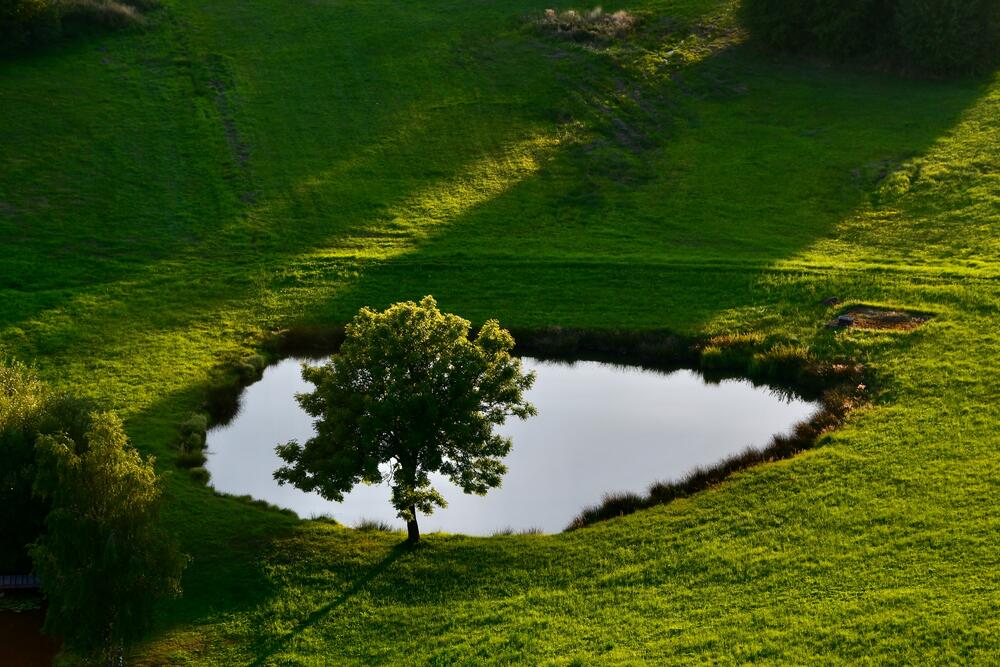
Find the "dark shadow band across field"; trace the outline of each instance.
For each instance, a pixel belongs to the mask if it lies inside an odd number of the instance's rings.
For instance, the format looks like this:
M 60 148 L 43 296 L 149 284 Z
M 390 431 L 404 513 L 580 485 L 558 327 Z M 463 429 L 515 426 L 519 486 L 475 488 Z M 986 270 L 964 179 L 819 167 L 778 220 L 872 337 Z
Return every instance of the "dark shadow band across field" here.
M 321 621 L 367 587 L 378 577 L 392 566 L 396 561 L 410 553 L 415 549 L 420 548 L 404 543 L 400 543 L 391 549 L 388 555 L 371 568 L 359 576 L 350 577 L 351 583 L 350 587 L 329 603 L 313 611 L 293 629 L 279 638 L 262 644 L 253 650 L 257 657 L 251 664 L 252 667 L 263 667 L 275 654 L 279 653 L 299 636 Z
M 429 106 L 412 98 L 364 121 L 367 131 L 346 133 L 331 161 L 323 145 L 302 147 L 301 165 L 323 163 L 323 170 L 300 173 L 284 168 L 269 182 L 256 182 L 257 198 L 251 205 L 226 198 L 233 207 L 192 237 L 192 244 L 172 250 L 158 242 L 157 252 L 115 251 L 95 266 L 118 273 L 107 277 L 116 311 L 169 276 L 179 285 L 204 286 L 193 314 L 216 307 L 213 290 L 232 303 L 254 292 L 294 293 L 303 288 L 321 297 L 294 304 L 296 318 L 339 319 L 369 298 L 368 283 L 384 295 L 379 274 L 389 272 L 389 282 L 415 283 L 408 274 L 474 264 L 517 272 L 521 266 L 550 273 L 575 256 L 582 264 L 685 265 L 700 271 L 715 264 L 735 266 L 742 276 L 791 257 L 828 233 L 865 201 L 881 166 L 921 153 L 949 128 L 974 99 L 975 88 L 945 84 L 933 91 L 920 82 L 894 81 L 866 73 L 830 73 L 817 84 L 809 67 L 770 64 L 744 52 L 746 47 L 728 47 L 664 77 L 632 84 L 623 65 L 601 55 L 572 51 L 554 64 L 542 48 L 514 48 L 499 61 L 476 61 L 491 49 L 491 40 L 472 38 L 461 67 L 474 90 L 485 73 L 531 70 L 549 73 L 523 83 L 548 90 L 537 110 L 517 109 L 514 122 L 494 122 L 505 109 L 480 104 L 458 119 L 450 111 L 414 113 Z M 490 125 L 489 140 L 457 150 L 469 159 L 456 169 L 454 156 L 414 162 L 417 156 L 442 155 L 442 148 L 462 136 L 455 123 L 482 137 L 481 127 Z M 86 286 L 47 282 L 46 291 L 61 300 L 90 299 L 96 283 L 88 277 Z M 484 176 L 520 157 L 527 163 L 502 182 L 483 189 Z M 260 147 L 250 155 L 250 171 L 267 171 L 267 160 L 279 158 Z M 43 273 L 18 271 L 17 296 L 36 289 L 23 280 L 47 279 Z M 235 123 L 254 114 L 254 96 L 243 95 Z M 779 196 L 790 189 L 808 193 L 806 209 Z M 21 239 L 25 257 L 52 251 L 28 238 Z M 32 311 L 14 307 L 8 327 L 31 320 Z M 840 93 L 821 105 L 807 106 L 827 85 Z M 439 206 L 439 199 L 458 188 L 462 206 Z M 539 284 L 504 273 L 509 290 Z M 733 216 L 756 220 L 753 231 L 732 228 Z M 361 88 L 373 104 L 387 92 L 367 84 Z M 734 304 L 705 303 L 706 316 Z M 700 320 L 688 307 L 684 323 L 696 329 Z M 31 223 L 36 239 L 58 236 Z M 116 225 L 114 241 L 129 233 Z M 53 300 L 33 300 L 52 311 Z M 102 233 L 84 232 L 100 244 Z M 221 135 L 213 145 L 227 151 Z M 133 215 L 131 224 L 150 225 Z

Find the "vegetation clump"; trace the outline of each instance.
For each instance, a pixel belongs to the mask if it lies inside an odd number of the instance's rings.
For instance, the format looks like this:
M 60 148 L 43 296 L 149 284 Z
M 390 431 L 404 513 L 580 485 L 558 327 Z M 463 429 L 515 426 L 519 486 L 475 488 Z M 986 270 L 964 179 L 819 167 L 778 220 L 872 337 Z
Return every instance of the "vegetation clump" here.
M 67 645 L 83 654 L 102 657 L 109 664 L 120 658 L 125 646 L 142 636 L 151 624 L 153 605 L 162 597 L 180 595 L 180 576 L 186 561 L 158 524 L 162 492 L 151 458 L 144 459 L 130 445 L 119 418 L 112 413 L 93 413 L 83 442 L 77 441 L 66 432 L 38 437 L 38 472 L 34 485 L 35 493 L 52 503 L 43 534 L 30 551 L 49 603 L 45 624 L 46 632 L 62 637 Z
M 621 37 L 632 31 L 637 23 L 636 17 L 628 12 L 623 10 L 607 13 L 599 6 L 587 11 L 566 10 L 561 12 L 554 9 L 546 9 L 544 13 L 537 21 L 538 27 L 547 32 L 576 41 L 608 40 Z
M 0 524 L 3 528 L 3 538 L 0 542 L 0 571 L 7 573 L 27 572 L 30 568 L 25 546 L 40 534 L 45 512 L 44 505 L 31 496 L 35 468 L 34 441 L 47 397 L 46 389 L 33 370 L 20 363 L 0 363 L 0 456 L 2 460 L 0 467 Z
M 157 6 L 156 0 L 0 0 L 0 53 L 17 51 L 47 45 L 60 39 L 92 30 L 110 30 L 142 25 L 146 21 L 142 12 Z
M 48 603 L 45 632 L 61 637 L 69 648 L 94 657 L 113 658 L 148 629 L 154 603 L 163 596 L 179 594 L 179 577 L 186 560 L 158 525 L 162 491 L 151 458 L 143 459 L 130 445 L 120 419 L 112 413 L 97 411 L 92 401 L 52 392 L 30 366 L 17 362 L 0 362 L 0 517 L 0 572 L 5 574 L 34 572 L 41 578 Z
M 389 482 L 393 505 L 407 525 L 409 542 L 419 541 L 418 512 L 428 514 L 447 504 L 439 492 L 430 485 L 430 473 L 441 473 L 466 492 L 482 495 L 500 484 L 506 468 L 501 459 L 511 450 L 512 441 L 492 431 L 511 415 L 524 419 L 536 412 L 523 394 L 534 383 L 534 373 L 523 373 L 520 360 L 511 355 L 515 339 L 494 320 L 488 321 L 470 341 L 470 322 L 452 314 L 442 313 L 430 295 L 419 302 L 398 303 L 381 312 L 364 307 L 347 328 L 341 351 L 325 366 L 303 368 L 303 377 L 315 386 L 315 391 L 297 396 L 301 405 L 315 419 L 316 435 L 303 444 L 293 441 L 276 448 L 286 465 L 275 472 L 275 479 L 339 502 L 356 484 Z
M 754 38 L 773 49 L 794 52 L 809 52 L 839 58 L 866 57 L 889 61 L 908 68 L 944 73 L 963 73 L 986 70 L 1000 62 L 1000 3 L 993 0 L 745 0 L 742 5 L 743 20 Z
M 207 460 L 207 456 L 205 451 L 208 423 L 208 416 L 199 412 L 191 416 L 181 424 L 180 431 L 179 451 L 176 462 L 179 467 L 193 469 L 203 467 Z M 203 475 L 192 470 L 192 475 L 199 479 Z

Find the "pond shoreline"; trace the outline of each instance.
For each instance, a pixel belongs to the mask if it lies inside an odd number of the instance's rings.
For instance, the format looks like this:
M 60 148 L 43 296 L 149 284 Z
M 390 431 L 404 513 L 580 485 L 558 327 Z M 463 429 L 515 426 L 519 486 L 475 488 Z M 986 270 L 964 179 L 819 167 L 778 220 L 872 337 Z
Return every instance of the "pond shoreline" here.
M 824 434 L 840 425 L 853 409 L 867 402 L 873 380 L 862 365 L 845 360 L 832 361 L 816 359 L 807 351 L 751 334 L 720 337 L 684 337 L 663 331 L 598 331 L 555 327 L 539 329 L 510 329 L 518 342 L 517 353 L 547 361 L 592 361 L 665 372 L 693 368 L 714 383 L 727 379 L 743 379 L 796 398 L 820 401 L 819 412 L 796 425 L 790 433 L 777 434 L 766 447 L 746 451 L 690 473 L 683 479 L 653 485 L 646 495 L 630 493 L 610 494 L 602 504 L 585 509 L 567 528 L 571 530 L 686 496 L 718 483 L 737 471 L 773 460 L 787 458 L 816 445 Z M 259 380 L 266 368 L 288 357 L 318 359 L 334 354 L 343 340 L 343 327 L 297 328 L 272 332 L 259 345 L 260 354 L 251 359 L 231 360 L 220 364 L 205 399 L 205 422 L 214 428 L 228 423 L 239 412 L 241 395 L 248 386 Z M 207 482 L 207 472 L 199 468 L 195 476 Z

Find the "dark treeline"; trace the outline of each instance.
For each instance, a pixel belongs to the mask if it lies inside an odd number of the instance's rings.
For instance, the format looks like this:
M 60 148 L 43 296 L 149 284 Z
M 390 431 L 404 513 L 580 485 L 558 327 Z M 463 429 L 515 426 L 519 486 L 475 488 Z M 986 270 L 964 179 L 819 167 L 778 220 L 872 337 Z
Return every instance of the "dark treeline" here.
M 143 12 L 158 5 L 158 0 L 0 0 L 0 53 L 12 53 L 41 47 L 66 38 L 93 31 L 113 30 L 142 25 L 145 21 Z
M 1000 61 L 1000 3 L 996 0 L 742 0 L 742 17 L 753 38 L 767 46 L 780 51 L 817 54 L 840 59 L 864 59 L 906 70 L 948 74 L 962 74 L 989 70 Z

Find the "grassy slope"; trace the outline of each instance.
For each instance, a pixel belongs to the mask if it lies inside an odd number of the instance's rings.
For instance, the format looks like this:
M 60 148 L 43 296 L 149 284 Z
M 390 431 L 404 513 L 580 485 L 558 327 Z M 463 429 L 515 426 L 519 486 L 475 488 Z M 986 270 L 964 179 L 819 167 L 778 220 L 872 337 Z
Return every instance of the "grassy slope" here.
M 172 2 L 153 32 L 108 37 L 0 66 L 0 240 L 0 341 L 10 353 L 37 360 L 46 377 L 123 409 L 138 447 L 157 454 L 170 478 L 168 520 L 195 559 L 185 581 L 186 597 L 164 609 L 161 635 L 142 651 L 149 660 L 230 664 L 362 662 L 636 662 L 1000 660 L 997 535 L 1000 269 L 1000 82 L 921 83 L 764 59 L 734 45 L 685 45 L 689 63 L 663 65 L 674 44 L 646 42 L 650 58 L 620 49 L 596 53 L 537 37 L 521 27 L 520 17 L 544 2 Z M 305 522 L 212 494 L 171 470 L 174 425 L 198 404 L 210 369 L 221 357 L 249 351 L 263 330 L 296 322 L 341 323 L 361 304 L 379 305 L 428 293 L 454 312 L 521 325 L 657 328 L 716 333 L 756 329 L 829 355 L 852 354 L 867 361 L 886 379 L 877 403 L 809 454 L 746 472 L 711 492 L 572 534 L 482 539 L 433 535 L 415 554 L 394 550 L 398 537 Z M 914 335 L 830 334 L 818 325 L 830 315 L 817 301 L 828 296 L 934 311 L 939 316 Z M 681 0 L 634 4 L 686 21 L 720 14 L 724 2 Z M 875 174 L 886 159 L 900 165 L 899 174 L 878 184 Z

